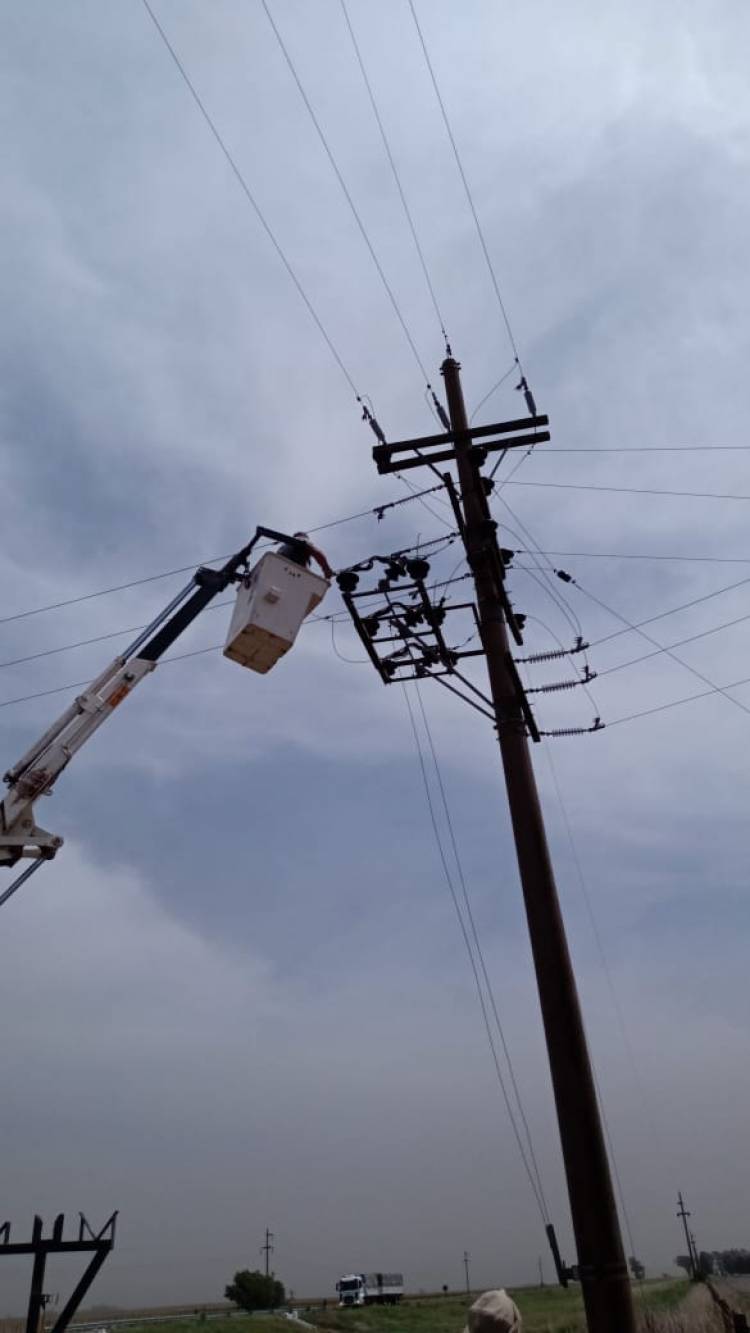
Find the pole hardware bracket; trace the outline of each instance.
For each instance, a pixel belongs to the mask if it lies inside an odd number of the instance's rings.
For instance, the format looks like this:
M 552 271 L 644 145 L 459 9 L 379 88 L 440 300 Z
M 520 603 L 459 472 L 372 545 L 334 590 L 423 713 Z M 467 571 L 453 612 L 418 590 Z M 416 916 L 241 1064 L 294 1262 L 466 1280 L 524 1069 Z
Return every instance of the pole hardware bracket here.
M 551 435 L 544 428 L 549 424 L 547 415 L 532 415 L 527 417 L 478 427 L 471 427 L 460 432 L 452 430 L 440 434 L 391 443 L 381 442 L 373 448 L 372 455 L 380 475 L 456 459 L 456 445 L 460 442 L 482 440 L 479 450 L 484 453 L 481 459 L 472 452 L 472 460 L 478 467 L 485 461 L 488 452 L 517 447 L 532 446 L 548 442 Z M 397 458 L 398 454 L 414 453 L 415 457 Z

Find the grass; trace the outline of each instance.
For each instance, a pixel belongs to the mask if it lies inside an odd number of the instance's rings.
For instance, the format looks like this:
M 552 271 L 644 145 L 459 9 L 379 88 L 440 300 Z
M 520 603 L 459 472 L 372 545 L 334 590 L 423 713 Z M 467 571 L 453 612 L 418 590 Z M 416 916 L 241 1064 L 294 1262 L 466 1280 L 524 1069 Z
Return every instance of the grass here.
M 325 1309 L 300 1307 L 300 1316 L 326 1333 L 454 1333 L 462 1333 L 466 1321 L 467 1299 L 461 1296 L 450 1295 L 420 1300 L 397 1306 L 372 1307 L 344 1310 L 332 1305 Z M 582 1300 L 579 1288 L 573 1286 L 566 1291 L 556 1287 L 518 1289 L 511 1292 L 522 1314 L 524 1333 L 580 1333 L 584 1329 Z M 637 1308 L 659 1314 L 674 1310 L 688 1293 L 688 1284 L 682 1280 L 645 1282 L 636 1293 Z M 278 1317 L 250 1316 L 233 1318 L 227 1328 L 227 1333 L 281 1333 L 282 1329 L 292 1330 L 295 1325 Z M 129 1329 L 127 1333 L 212 1333 L 221 1333 L 222 1320 L 185 1321 Z

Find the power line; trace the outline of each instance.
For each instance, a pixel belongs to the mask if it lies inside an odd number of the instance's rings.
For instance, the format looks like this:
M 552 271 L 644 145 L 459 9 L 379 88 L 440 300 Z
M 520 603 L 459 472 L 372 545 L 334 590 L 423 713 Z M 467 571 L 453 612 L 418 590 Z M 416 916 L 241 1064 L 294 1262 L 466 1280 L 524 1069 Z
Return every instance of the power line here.
M 267 0 L 261 0 L 261 4 L 316 131 L 367 248 L 425 382 L 429 384 L 429 377 L 396 298 L 378 257 L 325 134 L 279 30 L 270 11 Z
M 590 447 L 568 447 L 556 445 L 549 449 L 541 449 L 537 451 L 537 456 L 552 457 L 559 453 L 591 454 L 608 453 L 647 453 L 676 452 L 680 453 L 689 452 L 711 452 L 716 451 L 729 452 L 750 450 L 750 445 L 706 445 L 684 446 L 612 446 Z
M 529 1163 L 513 1110 L 500 1063 L 478 969 L 441 838 L 428 777 L 421 741 L 406 685 L 401 685 L 408 712 L 415 745 L 432 828 L 445 879 L 453 904 L 467 951 L 474 979 L 482 1017 L 498 1081 L 522 1161 L 544 1225 L 546 1226 L 548 1217 Z
M 554 567 L 549 559 L 541 550 L 539 544 L 533 534 L 505 499 L 498 493 L 497 497 L 519 527 L 521 531 L 534 549 L 525 553 L 531 556 L 541 575 L 545 578 L 548 585 L 547 590 L 552 600 L 556 602 L 575 632 L 582 636 L 582 626 L 575 609 L 564 595 L 552 582 L 552 576 L 555 572 Z M 548 567 L 547 572 L 537 563 L 536 555 L 540 556 L 546 563 Z M 506 523 L 506 528 L 514 537 L 519 536 Z
M 683 704 L 705 698 L 717 693 L 722 693 L 727 690 L 738 688 L 750 683 L 750 676 L 734 682 L 729 683 L 721 687 L 716 686 L 704 691 L 630 714 L 607 722 L 607 729 L 620 724 L 662 712 L 679 706 Z
M 680 647 L 710 636 L 721 631 L 747 621 L 750 617 L 749 613 L 714 627 L 687 637 L 665 647 L 656 647 L 654 651 L 604 669 L 597 672 L 597 677 L 602 677 L 650 659 L 674 648 Z
M 508 478 L 503 481 L 502 485 L 512 485 L 530 487 L 561 489 L 569 489 L 587 491 L 653 495 L 686 498 L 711 498 L 715 499 L 749 501 L 750 496 L 733 493 L 713 493 L 671 490 L 651 488 L 639 488 L 616 486 L 602 486 L 590 484 L 526 481 L 512 481 Z
M 626 560 L 643 560 L 706 563 L 733 563 L 750 564 L 750 557 L 729 557 L 651 553 L 580 551 L 561 551 L 551 550 L 543 551 L 539 550 L 539 554 L 565 558 L 600 558 Z M 524 550 L 519 550 L 518 554 L 526 554 Z
M 91 639 L 76 642 L 11 662 L 0 664 L 0 667 L 16 665 L 36 657 L 42 657 L 122 635 L 135 632 L 147 626 L 138 626 L 116 631 Z M 0 708 L 6 707 L 80 688 L 90 684 L 90 680 L 75 682 L 2 701 L 0 701 Z M 223 643 L 162 659 L 160 666 L 207 653 L 217 651 L 224 647 Z M 349 618 L 344 612 L 318 616 L 313 615 L 307 618 L 304 624 L 334 621 Z M 441 537 L 426 542 L 421 541 L 414 547 L 406 548 L 394 554 L 403 554 L 412 550 L 422 550 L 438 542 L 444 542 L 447 547 L 453 539 Z M 464 581 L 471 576 L 466 574 L 436 583 L 434 587 L 445 587 L 458 582 Z M 231 601 L 225 601 L 206 608 L 208 610 L 219 609 L 231 605 Z M 372 593 L 372 597 L 381 597 L 380 593 Z M 342 660 L 347 660 L 341 654 L 337 652 Z
M 711 687 L 710 692 L 719 692 L 742 711 L 750 713 L 750 709 L 739 700 L 727 693 L 728 687 L 718 686 L 711 680 L 674 653 L 671 648 L 666 648 L 643 632 L 642 626 L 703 602 L 732 589 L 748 583 L 750 579 L 744 579 L 726 587 L 690 600 L 681 606 L 636 623 L 631 623 L 623 616 L 580 585 L 575 579 L 567 579 L 576 587 L 625 625 L 625 629 L 593 641 L 590 646 L 593 647 L 632 630 L 637 632 L 659 652 L 671 657 L 680 665 Z M 535 545 L 534 539 L 505 501 L 500 497 L 503 503 Z
M 710 593 L 701 595 L 677 606 L 644 619 L 627 627 L 592 640 L 590 646 L 595 647 L 627 633 L 631 630 L 639 630 L 642 626 L 650 624 L 698 605 L 750 583 L 750 576 L 717 589 Z
M 106 588 L 0 618 L 0 625 L 59 609 L 159 580 L 195 570 L 196 564 L 192 564 L 136 579 Z M 439 486 L 435 486 L 378 506 L 306 529 L 309 534 L 316 534 L 344 524 L 368 517 L 382 518 L 387 511 L 415 500 L 422 502 L 421 497 L 443 489 L 443 483 Z M 215 564 L 227 559 L 227 554 L 201 562 L 207 565 Z M 429 511 L 442 522 L 442 517 Z
M 336 657 L 344 663 L 352 665 L 365 665 L 369 663 L 369 658 L 361 659 L 351 659 L 342 654 L 336 644 L 335 629 L 335 621 L 331 617 L 331 646 Z
M 507 380 L 514 372 L 517 368 L 515 360 L 508 370 L 495 382 L 491 388 L 478 403 L 471 414 L 470 419 L 470 425 L 478 413 L 484 405 Z
M 260 224 L 268 237 L 348 384 L 359 403 L 361 398 L 354 381 L 291 263 L 253 194 L 242 173 L 202 100 L 148 0 L 141 0 L 144 6 L 203 118 L 253 210 Z
M 572 856 L 577 878 L 607 984 L 624 1046 L 630 1063 L 636 1085 L 639 1089 L 644 1106 L 648 1113 L 644 1087 L 626 1024 L 623 1010 L 603 943 L 573 831 L 553 757 L 551 744 L 546 743 L 544 748 Z M 637 1255 L 629 1216 L 625 1201 L 623 1188 L 598 1077 L 594 1069 L 598 1095 L 618 1192 L 620 1205 L 630 1245 L 631 1255 Z
M 54 695 L 76 689 L 83 688 L 90 685 L 92 681 L 88 679 L 79 681 L 8 700 L 0 701 L 0 709 L 13 705 L 28 702 L 40 698 Z M 162 666 L 223 649 L 224 643 L 212 645 L 205 648 L 171 656 L 165 659 L 158 665 Z
M 520 565 L 516 568 L 528 574 L 550 598 L 561 612 L 575 634 L 583 637 L 581 622 L 574 609 L 555 586 L 552 581 L 552 574 L 541 565 L 536 557 L 534 550 L 528 552 L 534 562 L 534 568 Z M 506 524 L 504 529 L 512 536 L 518 536 L 510 526 Z
M 727 693 L 726 687 L 717 686 L 713 681 L 672 651 L 651 638 L 640 626 L 634 625 L 590 591 L 582 587 L 576 580 L 572 580 L 572 584 L 587 597 L 627 626 L 628 630 L 635 630 L 639 635 L 703 682 L 721 693 L 733 704 L 744 712 L 750 714 L 750 708 L 739 700 Z
M 445 819 L 462 893 L 464 904 L 487 993 L 507 1063 L 511 1082 L 515 1096 L 529 1151 L 529 1155 L 537 1183 L 542 1204 L 549 1221 L 549 1214 L 533 1143 L 504 1030 L 500 1019 L 493 988 L 489 977 L 469 895 L 439 762 L 419 683 L 415 681 L 415 689 L 433 763 Z
M 505 478 L 501 479 L 497 486 L 498 491 L 504 486 L 508 484 L 512 478 L 531 455 L 534 450 L 534 445 L 531 445 L 521 456 L 516 462 L 514 466 Z M 504 460 L 506 451 L 502 451 L 497 460 L 489 475 L 489 480 L 492 481 L 499 468 Z
M 379 131 L 409 227 L 443 338 L 447 345 L 447 335 L 444 321 L 410 208 L 407 201 L 398 169 L 389 142 L 362 55 L 351 21 L 345 0 L 340 0 L 342 11 Z
M 745 578 L 683 603 L 633 624 L 627 623 L 627 627 L 591 641 L 590 647 L 596 647 L 633 630 L 637 631 L 643 626 L 678 613 L 740 587 L 745 586 L 750 582 L 750 578 Z M 136 632 L 144 627 L 140 625 L 125 627 L 105 634 L 76 641 L 0 663 L 0 669 L 11 667 L 66 651 L 108 640 L 119 636 Z M 748 616 L 740 616 L 711 629 L 697 633 L 666 647 L 658 644 L 654 641 L 654 652 L 602 670 L 597 674 L 603 676 L 658 655 L 671 649 L 731 627 L 746 620 Z M 33 611 L 20 613 L 16 616 L 5 619 L 12 619 L 35 614 L 51 609 L 100 596 L 178 573 L 182 573 L 195 568 L 195 563 L 191 565 L 120 585 L 59 603 L 52 604 L 48 607 L 37 608 Z M 90 682 L 80 681 L 65 685 L 0 702 L 0 708 L 81 687 Z M 339 523 L 344 523 L 356 518 L 367 516 L 378 511 L 365 511 L 362 513 L 346 517 L 318 527 L 309 529 L 312 533 Z M 422 551 L 425 547 L 438 545 L 442 542 L 450 544 L 449 538 L 441 537 L 418 542 L 417 547 Z M 467 579 L 468 574 L 437 582 L 434 586 L 442 588 Z M 220 609 L 231 604 L 231 600 L 214 604 L 210 609 Z M 405 497 L 400 501 L 389 502 L 394 506 L 407 502 L 413 497 Z M 311 622 L 318 620 L 331 620 L 332 616 L 310 617 Z M 556 591 L 552 586 L 544 589 L 557 601 L 554 595 Z M 535 577 L 534 570 L 525 570 L 531 577 Z M 566 553 L 548 552 L 539 552 L 545 555 Z M 205 563 L 213 563 L 226 557 L 216 557 L 213 561 Z M 565 611 L 565 605 L 558 603 L 560 609 Z M 548 632 L 552 634 L 551 628 L 545 626 Z M 700 694 L 689 698 L 704 697 Z M 213 648 L 199 651 L 214 651 Z M 611 614 L 616 614 L 606 607 Z M 533 556 L 534 551 L 527 552 Z M 222 645 L 215 645 L 216 649 Z M 592 704 L 596 705 L 592 697 Z M 171 658 L 167 660 L 179 660 Z
M 414 0 L 407 0 L 411 12 L 432 84 L 438 103 L 472 215 L 506 330 L 516 363 L 523 374 L 521 362 L 510 321 L 484 235 L 471 191 L 437 79 L 415 8 Z
M 444 526 L 448 528 L 452 528 L 452 524 L 445 517 L 440 514 L 424 499 L 420 499 L 420 505 L 433 517 Z M 418 492 L 414 484 L 406 477 L 400 476 L 400 479 L 413 494 L 413 498 L 417 498 L 422 493 Z M 435 490 L 444 489 L 442 484 L 430 489 Z

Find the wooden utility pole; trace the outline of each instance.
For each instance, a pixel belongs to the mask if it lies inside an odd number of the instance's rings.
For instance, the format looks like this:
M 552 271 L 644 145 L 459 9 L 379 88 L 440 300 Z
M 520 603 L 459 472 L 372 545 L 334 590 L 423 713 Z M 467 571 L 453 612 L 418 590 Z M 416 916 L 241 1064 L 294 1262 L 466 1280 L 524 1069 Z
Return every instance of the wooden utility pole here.
M 467 1298 L 470 1295 L 469 1261 L 470 1257 L 468 1251 L 465 1250 L 463 1256 L 463 1260 L 465 1271 L 465 1281 Z
M 694 1235 L 688 1226 L 687 1219 L 691 1217 L 690 1211 L 686 1210 L 681 1191 L 678 1194 L 678 1207 L 677 1217 L 682 1219 L 688 1248 L 688 1255 L 691 1265 L 691 1275 L 694 1280 L 700 1276 L 700 1264 L 698 1251 Z
M 577 1249 L 578 1265 L 589 1333 L 636 1333 L 633 1303 L 598 1104 L 575 981 L 543 821 L 499 588 L 497 543 L 482 478 L 473 456 L 458 364 L 450 355 L 442 364 L 461 491 L 467 553 L 475 584 L 481 638 L 486 658 L 545 1031 Z
M 270 1255 L 274 1250 L 274 1246 L 272 1243 L 275 1238 L 274 1234 L 266 1227 L 265 1234 L 265 1244 L 260 1249 L 261 1253 L 265 1252 L 265 1276 L 268 1277 L 270 1272 Z
M 690 1211 L 686 1210 L 684 1204 L 683 1197 L 680 1190 L 678 1194 L 678 1211 L 676 1216 L 682 1220 L 683 1224 L 691 1270 L 691 1276 L 694 1280 L 698 1272 L 694 1253 L 694 1243 L 688 1225 L 688 1219 L 691 1215 Z

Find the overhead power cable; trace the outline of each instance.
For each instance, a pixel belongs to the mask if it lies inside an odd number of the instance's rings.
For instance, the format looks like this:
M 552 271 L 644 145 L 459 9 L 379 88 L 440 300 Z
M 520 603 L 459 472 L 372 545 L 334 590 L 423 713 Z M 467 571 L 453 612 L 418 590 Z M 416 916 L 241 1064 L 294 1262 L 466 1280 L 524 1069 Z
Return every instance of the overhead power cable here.
M 750 676 L 718 686 L 625 716 L 607 722 L 607 728 L 665 711 L 683 704 L 699 700 L 724 691 L 750 684 Z M 90 679 L 86 679 L 11 699 L 0 701 L 0 709 L 86 687 L 91 683 Z M 172 656 L 163 660 L 159 665 L 162 666 L 217 651 L 224 647 L 223 643 L 186 653 Z M 464 575 L 452 581 L 457 582 L 472 575 Z M 322 621 L 329 617 L 318 617 Z
M 358 402 L 362 401 L 354 381 L 328 331 L 313 304 L 298 275 L 256 199 L 193 83 L 148 0 L 142 0 L 143 5 L 191 95 L 198 109 L 262 227 L 280 259 L 338 366 Z
M 628 722 L 659 713 L 701 699 L 746 685 L 750 684 L 750 676 L 719 686 L 715 686 L 709 689 L 655 706 L 611 720 L 607 721 L 607 729 Z
M 0 664 L 0 668 L 14 666 L 33 660 L 139 631 L 147 626 L 145 625 L 124 628 L 85 640 L 78 641 Z M 6 700 L 0 702 L 0 709 L 83 687 L 91 681 L 78 681 Z M 418 542 L 414 547 L 404 548 L 393 555 L 402 555 L 415 550 L 422 552 L 438 543 L 444 543 L 435 555 L 451 544 L 457 534 Z M 206 648 L 168 657 L 162 660 L 161 665 L 220 650 L 224 644 L 215 644 Z M 304 622 L 304 626 L 314 623 L 348 620 L 348 613 L 342 612 L 323 615 L 311 615 Z M 435 583 L 434 588 L 442 588 L 471 578 L 469 573 Z M 205 609 L 208 611 L 216 610 L 233 604 L 230 600 L 213 604 Z M 374 591 L 370 596 L 380 598 L 382 594 Z
M 447 829 L 460 885 L 465 910 L 484 983 L 505 1057 L 520 1119 L 523 1126 L 527 1146 L 541 1201 L 549 1221 L 549 1213 L 527 1117 L 524 1108 L 511 1057 L 481 945 L 461 859 L 459 852 L 452 818 L 432 733 L 419 684 L 415 682 L 414 686 L 431 755 Z
M 731 493 L 713 493 L 689 491 L 682 491 L 640 487 L 604 486 L 588 484 L 529 481 L 511 481 L 509 476 L 502 484 L 528 487 L 554 489 L 568 489 L 584 491 L 621 493 L 664 496 L 686 498 L 706 498 L 723 500 L 750 501 L 750 495 Z
M 69 683 L 65 685 L 6 700 L 0 702 L 0 708 L 2 708 L 77 689 L 85 688 L 91 684 L 91 679 L 87 679 Z M 159 663 L 160 667 L 218 650 L 224 647 L 224 643 L 212 645 L 205 648 L 175 655 L 165 658 Z
M 630 1056 L 632 1067 L 636 1073 L 633 1053 L 625 1025 L 622 1010 L 597 924 L 568 814 L 552 756 L 552 747 L 545 741 L 547 758 L 580 888 L 600 957 L 600 961 L 609 987 L 614 1009 L 618 1018 L 624 1043 Z M 635 1245 L 620 1173 L 600 1082 L 594 1061 L 592 1059 L 592 1073 L 614 1176 L 620 1208 L 632 1256 L 639 1252 Z
M 515 360 L 510 367 L 493 385 L 475 407 L 472 412 L 470 418 L 470 424 L 473 423 L 474 419 L 485 404 L 494 394 L 508 379 L 517 369 Z
M 497 483 L 496 488 L 498 492 L 503 486 L 508 485 L 517 472 L 530 456 L 533 451 L 534 446 L 532 445 L 521 454 L 508 474 Z M 489 475 L 489 481 L 493 480 L 500 466 L 504 460 L 505 453 L 501 452 Z
M 442 314 L 413 217 L 405 194 L 400 176 L 379 110 L 372 86 L 354 30 L 345 0 L 340 0 L 342 11 L 374 115 L 414 244 L 443 338 L 447 345 L 448 339 Z
M 484 1026 L 497 1078 L 522 1162 L 544 1225 L 548 1224 L 549 1216 L 537 1183 L 518 1127 L 503 1073 L 475 956 L 443 845 L 429 782 L 423 749 L 407 688 L 402 686 L 414 740 L 431 823 L 444 876 L 457 917 L 472 971 Z
M 486 241 L 472 194 L 437 79 L 413 0 L 408 0 L 409 6 L 432 84 L 469 206 L 505 327 L 515 360 L 523 376 L 523 369 L 512 327 Z
M 651 553 L 583 551 L 572 552 L 568 551 L 547 550 L 538 552 L 550 557 L 575 558 L 593 558 L 627 560 L 641 560 L 704 563 L 731 563 L 750 564 L 750 557 L 731 557 Z M 524 550 L 519 550 L 518 554 L 524 554 Z
M 746 622 L 750 619 L 750 612 L 714 627 L 679 640 L 665 647 L 657 647 L 652 651 L 629 660 L 598 671 L 598 676 L 602 677 L 651 659 L 671 650 L 711 636 L 719 632 Z
M 0 618 L 0 625 L 59 609 L 159 580 L 195 570 L 197 563 L 208 565 L 222 562 L 230 557 L 227 554 L 129 581 L 121 584 L 16 613 Z M 369 517 L 382 518 L 387 511 L 423 497 L 443 488 L 442 482 L 440 486 L 434 486 L 390 502 L 306 529 L 309 534 L 316 534 L 350 522 Z M 434 514 L 441 521 L 440 515 Z
M 716 597 L 750 584 L 750 576 L 724 586 L 709 593 L 700 595 L 686 602 L 632 624 L 591 641 L 591 647 L 598 646 L 633 630 L 638 630 L 643 626 L 651 624 L 675 614 L 711 600 Z
M 640 627 L 633 624 L 625 617 L 579 583 L 577 580 L 571 580 L 572 584 L 588 598 L 626 626 L 628 630 L 635 630 L 639 635 L 656 648 L 704 683 L 710 686 L 712 690 L 717 690 L 731 703 L 745 713 L 750 714 L 750 708 L 741 701 L 728 693 L 725 687 L 717 686 L 715 682 L 670 649 L 660 644 Z
M 553 580 L 555 570 L 551 561 L 544 555 L 539 544 L 533 534 L 502 495 L 498 493 L 497 498 L 511 516 L 533 548 L 528 554 L 532 555 L 541 575 L 545 578 L 547 585 L 547 590 L 553 601 L 557 602 L 561 607 L 565 616 L 579 635 L 583 635 L 582 625 L 573 606 Z M 548 566 L 546 570 L 538 563 L 536 555 Z
M 700 595 L 676 606 L 632 624 L 626 623 L 627 627 L 592 640 L 590 644 L 592 648 L 598 646 L 633 630 L 638 631 L 645 626 L 711 600 L 716 597 L 750 584 L 750 577 L 745 577 L 706 594 Z M 538 554 L 548 557 L 554 554 L 560 555 L 564 553 L 542 551 L 529 531 L 516 513 L 502 496 L 498 496 L 502 503 L 531 541 Z M 663 557 L 667 559 L 681 559 L 684 557 Z M 554 566 L 550 565 L 550 568 L 554 574 Z M 727 628 L 733 622 L 727 622 Z M 661 646 L 652 641 L 661 650 Z M 711 562 L 711 557 L 705 558 Z M 527 554 L 533 554 L 532 550 Z
M 639 1091 L 646 1119 L 655 1138 L 656 1134 L 651 1102 L 647 1097 L 643 1079 L 625 1018 L 624 1011 L 605 949 L 602 937 L 572 826 L 553 756 L 553 747 L 545 742 L 546 755 L 574 865 L 577 879 L 611 999 L 622 1041 L 633 1075 L 634 1082 Z M 619 1172 L 615 1160 L 603 1100 L 597 1078 L 597 1087 L 605 1128 L 609 1142 L 622 1211 L 633 1256 L 639 1253 L 634 1243 Z
M 407 341 L 425 382 L 429 384 L 429 378 L 417 347 L 361 217 L 308 95 L 302 83 L 294 63 L 270 10 L 267 0 L 261 0 L 261 4 L 314 127 L 350 209 Z
M 548 449 L 542 448 L 537 451 L 536 456 L 543 457 L 552 457 L 560 453 L 590 454 L 611 453 L 655 453 L 712 452 L 716 451 L 729 452 L 742 452 L 750 450 L 750 445 L 705 445 L 683 446 L 612 446 L 590 447 L 569 447 L 556 445 Z
M 533 560 L 533 568 L 523 565 L 513 566 L 526 573 L 536 582 L 555 604 L 567 621 L 576 636 L 583 637 L 583 631 L 580 619 L 572 606 L 553 581 L 553 568 L 545 569 L 538 558 L 538 552 L 531 550 L 527 552 Z M 507 523 L 503 528 L 512 537 L 518 537 L 517 533 Z M 531 536 L 526 529 L 527 539 Z

